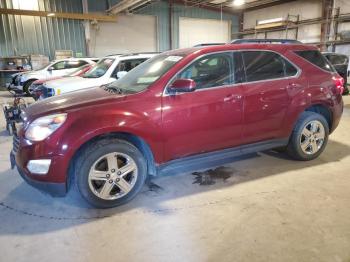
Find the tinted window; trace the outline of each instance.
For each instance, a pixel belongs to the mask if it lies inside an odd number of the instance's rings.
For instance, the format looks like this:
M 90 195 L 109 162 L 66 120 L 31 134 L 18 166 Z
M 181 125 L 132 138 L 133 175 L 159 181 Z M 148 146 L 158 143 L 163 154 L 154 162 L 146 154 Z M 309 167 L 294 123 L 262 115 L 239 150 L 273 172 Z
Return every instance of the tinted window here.
M 282 78 L 288 76 L 293 76 L 297 74 L 297 69 L 286 60 L 282 57 L 276 53 L 271 52 L 257 51 L 244 51 L 242 53 L 245 66 L 246 70 L 246 80 L 247 82 L 264 80 Z
M 336 71 L 333 69 L 333 67 L 329 62 L 319 51 L 315 50 L 306 50 L 302 51 L 295 51 L 296 55 L 297 54 L 311 63 L 322 69 L 328 71 L 332 72 Z
M 290 76 L 294 76 L 296 75 L 298 71 L 291 63 L 284 59 L 283 59 L 285 66 L 285 74 L 288 78 Z
M 176 79 L 193 79 L 196 83 L 196 88 L 199 89 L 220 86 L 231 84 L 233 79 L 232 62 L 232 53 L 222 53 L 220 54 L 216 54 L 208 55 L 196 61 L 188 67 L 183 71 L 177 75 Z

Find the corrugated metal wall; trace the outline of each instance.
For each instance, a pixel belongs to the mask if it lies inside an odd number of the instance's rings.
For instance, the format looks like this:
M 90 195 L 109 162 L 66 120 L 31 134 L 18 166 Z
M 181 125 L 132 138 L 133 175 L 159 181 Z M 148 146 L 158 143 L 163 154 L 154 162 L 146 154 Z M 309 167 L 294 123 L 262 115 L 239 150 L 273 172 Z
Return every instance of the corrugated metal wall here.
M 56 18 L 36 17 L 12 15 L 0 15 L 0 57 L 24 54 L 43 54 L 48 56 L 53 60 L 55 50 L 73 50 L 75 56 L 77 52 L 86 55 L 84 35 L 84 29 L 81 20 L 76 20 Z M 27 9 L 44 11 L 75 12 L 82 12 L 82 5 L 81 0 L 0 0 L 0 7 L 3 8 Z
M 86 54 L 84 31 L 82 21 L 77 20 L 54 18 L 5 15 L 0 15 L 0 56 L 8 56 L 24 54 L 42 54 L 50 56 L 53 60 L 55 50 L 73 50 L 74 54 L 79 53 Z M 232 21 L 232 32 L 238 31 L 238 16 L 217 12 L 196 7 L 185 6 L 176 4 L 173 7 L 172 32 L 173 48 L 177 48 L 179 44 L 179 17 L 185 17 L 211 19 L 223 19 Z M 27 9 L 26 7 L 35 10 L 69 12 L 82 12 L 82 5 L 81 0 L 0 0 L 0 8 L 16 8 Z M 170 49 L 169 40 L 169 26 L 168 1 L 154 2 L 138 11 L 139 14 L 157 15 L 158 25 L 158 42 L 159 50 L 162 51 Z M 105 11 L 108 6 L 115 4 L 118 0 L 89 0 L 89 12 L 98 12 Z
M 181 5 L 175 4 L 173 7 L 173 15 L 171 23 L 172 25 L 172 34 L 173 48 L 178 48 L 179 44 L 179 17 L 201 18 L 206 19 L 217 19 L 230 20 L 232 27 L 231 32 L 238 32 L 238 16 L 225 13 L 222 13 L 201 8 Z M 159 47 L 160 51 L 168 50 L 170 49 L 169 42 L 169 17 L 168 10 L 169 7 L 167 2 L 163 1 L 164 2 L 154 2 L 144 8 L 138 10 L 138 14 L 145 14 L 154 15 L 158 17 L 158 35 Z

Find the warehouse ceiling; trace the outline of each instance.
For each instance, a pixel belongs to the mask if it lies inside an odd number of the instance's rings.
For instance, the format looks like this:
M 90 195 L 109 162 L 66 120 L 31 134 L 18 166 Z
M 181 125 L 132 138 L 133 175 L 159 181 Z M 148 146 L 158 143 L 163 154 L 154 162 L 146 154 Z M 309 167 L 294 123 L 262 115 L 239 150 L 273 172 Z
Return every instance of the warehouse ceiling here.
M 213 9 L 222 10 L 226 12 L 230 12 L 235 13 L 240 12 L 243 10 L 252 10 L 259 9 L 288 2 L 294 1 L 296 0 L 171 0 L 172 3 L 180 3 L 185 5 L 189 7 L 199 7 Z M 159 0 L 123 0 L 114 5 L 107 11 L 114 14 L 126 11 L 128 12 L 132 12 L 147 5 L 155 2 L 159 2 Z
M 225 11 L 238 12 L 244 10 L 251 10 L 263 8 L 284 3 L 294 1 L 296 0 L 235 0 L 237 1 L 229 0 L 183 0 L 179 2 L 181 2 L 189 6 L 207 7 L 212 8 L 225 9 Z M 176 1 L 174 2 L 178 2 L 180 1 Z

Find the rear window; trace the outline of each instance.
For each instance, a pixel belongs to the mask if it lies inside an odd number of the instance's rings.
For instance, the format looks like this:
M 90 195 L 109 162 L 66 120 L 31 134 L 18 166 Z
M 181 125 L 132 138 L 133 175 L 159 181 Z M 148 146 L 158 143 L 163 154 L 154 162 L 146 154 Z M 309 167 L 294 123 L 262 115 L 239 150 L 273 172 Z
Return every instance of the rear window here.
M 331 64 L 319 51 L 315 50 L 305 50 L 303 51 L 295 51 L 296 54 L 305 59 L 316 66 L 324 70 L 331 72 L 336 72 Z
M 347 64 L 348 64 L 348 58 L 346 56 L 333 54 L 326 54 L 325 56 L 329 61 L 330 62 L 334 65 Z

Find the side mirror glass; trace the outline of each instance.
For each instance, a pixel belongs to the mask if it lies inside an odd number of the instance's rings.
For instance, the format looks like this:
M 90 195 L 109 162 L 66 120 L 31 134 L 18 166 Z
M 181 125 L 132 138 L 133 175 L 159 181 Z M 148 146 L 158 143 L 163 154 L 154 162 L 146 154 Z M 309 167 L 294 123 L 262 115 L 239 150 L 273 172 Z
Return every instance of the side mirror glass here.
M 119 79 L 123 77 L 127 74 L 127 71 L 119 71 L 117 74 L 116 78 Z
M 179 93 L 184 92 L 191 92 L 195 91 L 196 87 L 196 84 L 194 80 L 190 79 L 176 79 L 168 88 L 168 92 L 171 94 Z
M 53 71 L 54 70 L 54 66 L 53 68 L 52 66 L 47 69 L 49 71 Z

